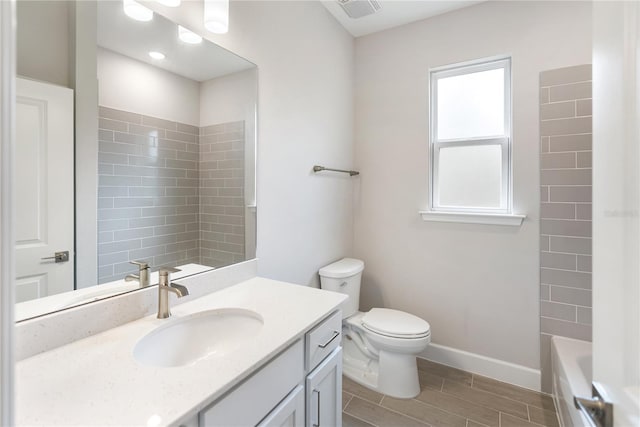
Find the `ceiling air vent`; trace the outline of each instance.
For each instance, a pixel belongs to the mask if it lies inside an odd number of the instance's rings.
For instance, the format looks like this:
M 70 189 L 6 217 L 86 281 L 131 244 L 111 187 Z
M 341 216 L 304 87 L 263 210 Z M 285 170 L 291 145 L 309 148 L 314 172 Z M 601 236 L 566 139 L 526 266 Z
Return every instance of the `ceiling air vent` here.
M 381 5 L 378 1 L 374 0 L 337 0 L 340 5 L 349 17 L 355 19 L 363 17 L 374 13 L 381 9 Z

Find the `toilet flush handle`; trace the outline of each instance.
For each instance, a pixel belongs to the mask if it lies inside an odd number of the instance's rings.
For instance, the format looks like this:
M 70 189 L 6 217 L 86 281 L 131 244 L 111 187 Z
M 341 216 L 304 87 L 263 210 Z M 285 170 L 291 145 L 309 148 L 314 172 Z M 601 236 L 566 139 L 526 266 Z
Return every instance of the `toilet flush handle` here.
M 348 282 L 344 281 L 338 286 L 343 287 L 347 285 L 347 283 Z

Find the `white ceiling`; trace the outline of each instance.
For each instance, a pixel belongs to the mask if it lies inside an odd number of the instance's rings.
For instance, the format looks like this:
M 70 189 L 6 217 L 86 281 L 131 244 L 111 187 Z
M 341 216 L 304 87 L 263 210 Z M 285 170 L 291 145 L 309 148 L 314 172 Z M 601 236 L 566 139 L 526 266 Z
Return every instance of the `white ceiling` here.
M 334 16 L 353 36 L 357 37 L 373 33 L 424 19 L 458 9 L 474 5 L 483 1 L 463 1 L 453 0 L 443 1 L 421 0 L 405 1 L 407 0 L 388 0 L 384 1 L 378 0 L 382 7 L 378 12 L 358 19 L 353 19 L 348 16 L 336 0 L 320 1 Z
M 196 81 L 201 82 L 224 75 L 255 67 L 252 63 L 205 39 L 202 43 L 195 45 L 185 43 L 179 40 L 177 34 L 177 25 L 156 13 L 151 21 L 147 22 L 136 21 L 124 15 L 121 1 L 98 1 L 98 45 L 102 47 Z M 166 58 L 162 60 L 153 60 L 148 55 L 148 51 L 158 51 L 165 54 Z

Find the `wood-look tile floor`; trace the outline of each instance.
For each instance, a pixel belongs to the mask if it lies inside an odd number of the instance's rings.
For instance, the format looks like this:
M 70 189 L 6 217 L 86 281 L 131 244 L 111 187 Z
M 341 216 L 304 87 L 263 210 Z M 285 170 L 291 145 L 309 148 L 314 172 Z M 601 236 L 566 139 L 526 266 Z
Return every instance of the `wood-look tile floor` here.
M 553 400 L 550 396 L 421 359 L 418 359 L 421 392 L 415 399 L 396 399 L 365 388 L 343 376 L 343 427 L 349 427 L 480 427 L 559 427 Z

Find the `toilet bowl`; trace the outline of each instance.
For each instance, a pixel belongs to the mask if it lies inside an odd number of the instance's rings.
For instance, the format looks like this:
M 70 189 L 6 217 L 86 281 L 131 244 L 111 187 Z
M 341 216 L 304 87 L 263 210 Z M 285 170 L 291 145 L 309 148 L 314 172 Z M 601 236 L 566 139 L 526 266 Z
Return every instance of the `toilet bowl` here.
M 349 298 L 342 304 L 343 324 L 343 374 L 361 385 L 390 396 L 398 398 L 411 398 L 417 396 L 420 391 L 416 360 L 416 355 L 424 351 L 430 341 L 430 325 L 423 319 L 405 312 L 384 308 L 374 308 L 367 312 L 358 311 L 360 287 L 364 261 L 346 258 L 320 269 L 321 288 L 347 294 Z

